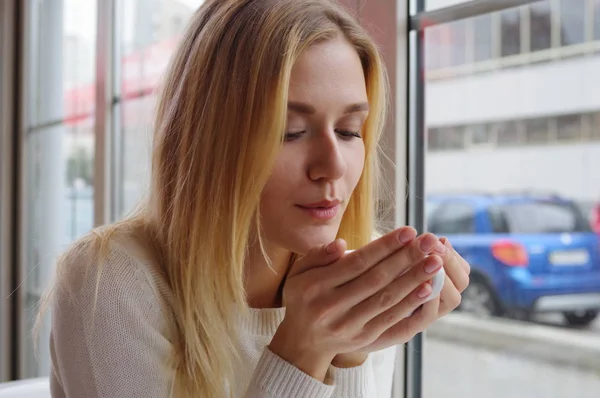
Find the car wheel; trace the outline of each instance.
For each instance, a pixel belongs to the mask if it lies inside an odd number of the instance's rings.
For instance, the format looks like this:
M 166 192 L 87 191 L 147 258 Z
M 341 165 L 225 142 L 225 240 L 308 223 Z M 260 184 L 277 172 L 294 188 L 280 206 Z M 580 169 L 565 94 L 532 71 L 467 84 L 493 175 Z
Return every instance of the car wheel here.
M 501 316 L 503 312 L 492 289 L 482 277 L 476 275 L 472 275 L 469 284 L 462 294 L 462 300 L 458 310 L 481 317 Z
M 583 327 L 588 326 L 596 319 L 598 315 L 598 311 L 593 311 L 587 310 L 589 311 L 570 312 L 566 312 L 563 314 L 566 321 L 568 325 L 573 326 Z

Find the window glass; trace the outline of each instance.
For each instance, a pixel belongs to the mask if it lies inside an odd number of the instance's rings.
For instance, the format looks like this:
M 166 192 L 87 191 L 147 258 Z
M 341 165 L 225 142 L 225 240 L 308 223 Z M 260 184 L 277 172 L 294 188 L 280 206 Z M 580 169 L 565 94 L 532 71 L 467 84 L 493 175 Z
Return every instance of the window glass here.
M 552 40 L 552 17 L 550 0 L 544 0 L 546 1 L 537 2 L 530 5 L 530 41 L 531 51 L 533 52 L 547 49 L 551 47 Z
M 560 0 L 560 8 L 561 44 L 564 46 L 582 43 L 585 41 L 586 13 L 586 6 L 587 0 Z
M 508 233 L 526 234 L 581 232 L 589 232 L 591 229 L 588 221 L 579 208 L 573 204 L 571 204 L 548 200 L 549 201 L 530 201 L 503 205 L 495 209 L 495 211 L 501 213 L 507 221 L 508 229 Z
M 600 112 L 597 112 L 592 115 L 591 131 L 591 135 L 592 139 L 599 140 L 600 140 Z
M 493 27 L 491 15 L 487 14 L 473 18 L 474 62 L 491 59 L 493 55 L 493 44 L 492 40 L 493 36 L 492 31 Z
M 453 234 L 471 234 L 475 232 L 475 212 L 473 206 L 467 203 L 454 202 L 450 201 L 447 203 L 443 203 L 435 214 L 435 216 L 431 223 L 430 232 L 440 235 Z
M 499 146 L 503 146 L 514 145 L 518 144 L 522 142 L 521 133 L 521 124 L 514 121 L 506 121 L 497 123 L 496 127 L 497 131 L 497 142 Z
M 501 32 L 501 56 L 509 56 L 519 54 L 521 51 L 521 15 L 519 9 L 512 9 L 500 12 Z
M 26 259 L 22 275 L 28 275 L 25 285 L 27 292 L 24 305 L 28 322 L 34 319 L 37 301 L 53 275 L 56 257 L 75 239 L 88 232 L 93 226 L 94 215 L 93 206 L 94 156 L 95 64 L 97 0 L 65 0 L 61 1 L 31 1 L 28 7 L 32 23 L 28 27 L 28 60 L 27 79 L 29 90 L 24 157 L 26 164 L 26 210 L 28 223 L 25 227 Z M 41 331 L 38 359 L 34 354 L 30 334 L 23 334 L 25 378 L 46 375 L 49 370 L 48 329 Z
M 461 127 L 446 127 L 442 128 L 436 128 L 428 130 L 429 136 L 429 147 L 434 150 L 445 149 L 459 149 L 464 147 L 465 141 L 465 129 Z
M 116 99 L 115 112 L 119 128 L 117 136 L 118 150 L 113 164 L 117 165 L 115 172 L 116 216 L 118 217 L 132 210 L 147 190 L 149 181 L 151 142 L 153 131 L 153 120 L 156 98 L 155 93 L 161 79 L 167 68 L 172 55 L 194 11 L 202 4 L 203 0 L 143 0 L 123 0 L 117 14 L 122 32 L 119 39 L 120 52 L 117 56 L 115 67 L 120 71 L 120 80 L 117 87 L 120 97 Z
M 582 115 L 568 115 L 564 116 L 557 117 L 557 140 L 580 140 L 582 137 Z
M 593 25 L 594 33 L 594 37 L 596 40 L 600 40 L 600 0 L 594 0 L 593 6 L 594 6 L 593 12 L 594 14 L 594 27 Z
M 481 10 L 488 4 L 493 20 L 491 51 L 498 45 L 502 59 L 478 64 L 444 76 L 427 76 L 408 87 L 423 88 L 425 109 L 414 115 L 424 115 L 424 128 L 439 131 L 460 128 L 465 131 L 465 145 L 451 150 L 428 148 L 424 161 L 425 207 L 435 203 L 435 212 L 425 209 L 428 230 L 448 237 L 455 248 L 471 265 L 470 284 L 463 293 L 459 309 L 433 323 L 424 335 L 423 398 L 447 397 L 449 385 L 453 396 L 497 398 L 514 397 L 596 397 L 600 388 L 600 380 L 596 367 L 586 365 L 598 358 L 598 353 L 576 349 L 584 340 L 592 347 L 600 334 L 600 306 L 582 304 L 590 297 L 600 303 L 600 241 L 596 230 L 600 230 L 596 209 L 600 209 L 600 98 L 597 94 L 600 86 L 600 54 L 590 43 L 579 46 L 581 31 L 592 32 L 591 4 L 598 8 L 599 1 L 567 1 L 556 0 L 532 2 L 515 8 L 499 9 L 504 2 L 484 1 L 461 6 L 459 11 L 445 10 L 444 15 L 459 15 L 471 7 Z M 476 210 L 477 228 L 473 228 L 473 211 L 464 203 L 472 203 Z M 555 352 L 558 340 L 568 348 L 560 353 Z M 530 45 L 534 53 L 515 56 Z M 446 204 L 458 202 L 464 205 L 445 208 Z M 409 179 L 408 188 L 415 188 L 415 181 Z M 472 27 L 476 19 L 465 19 Z
M 544 143 L 549 141 L 550 137 L 550 128 L 549 119 L 545 118 L 538 118 L 525 121 L 524 128 L 525 126 L 525 141 L 532 144 L 539 143 Z
M 492 126 L 487 124 L 478 124 L 467 127 L 467 131 L 469 132 L 470 138 L 470 145 L 481 145 L 490 144 L 494 141 Z

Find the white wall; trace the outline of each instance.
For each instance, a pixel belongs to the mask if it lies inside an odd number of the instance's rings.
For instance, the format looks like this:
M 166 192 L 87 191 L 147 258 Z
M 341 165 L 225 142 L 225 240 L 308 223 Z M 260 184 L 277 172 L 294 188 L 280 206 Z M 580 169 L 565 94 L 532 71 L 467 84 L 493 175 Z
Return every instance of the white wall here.
M 492 191 L 530 189 L 550 191 L 584 201 L 600 201 L 600 143 L 583 143 L 569 146 L 528 147 L 488 150 L 430 152 L 427 156 L 426 167 L 426 188 L 429 193 L 466 190 L 475 191 Z
M 538 116 L 582 112 L 600 109 L 600 55 L 577 58 L 485 73 L 450 79 L 426 82 L 426 120 L 429 127 L 485 121 L 519 119 Z

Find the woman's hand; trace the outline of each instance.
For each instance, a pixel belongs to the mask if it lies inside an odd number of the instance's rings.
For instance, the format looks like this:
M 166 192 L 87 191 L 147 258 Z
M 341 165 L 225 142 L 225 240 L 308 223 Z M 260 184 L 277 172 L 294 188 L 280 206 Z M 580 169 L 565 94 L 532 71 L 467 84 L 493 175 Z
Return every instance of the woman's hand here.
M 461 294 L 466 288 L 469 282 L 470 266 L 454 249 L 447 238 L 443 237 L 439 239 L 446 247 L 446 253 L 442 254 L 443 265 L 446 275 L 445 282 L 439 297 L 433 300 L 434 302 L 425 304 L 422 309 L 416 311 L 413 315 L 402 320 L 383 333 L 377 340 L 368 346 L 351 353 L 337 355 L 331 363 L 337 367 L 352 367 L 360 365 L 365 360 L 369 353 L 394 345 L 404 343 L 414 336 L 410 334 L 415 330 L 415 324 L 422 324 L 424 319 L 429 319 L 431 314 L 437 309 L 437 319 L 456 309 L 461 302 Z M 420 257 L 419 252 L 413 249 L 414 261 L 418 261 Z M 416 239 L 413 245 L 418 245 L 420 239 L 427 240 L 426 234 Z
M 449 250 L 433 234 L 425 234 L 416 239 L 416 230 L 407 226 L 386 235 L 345 256 L 345 243 L 338 240 L 327 246 L 313 250 L 293 265 L 283 291 L 283 297 L 286 304 L 286 314 L 269 347 L 276 354 L 317 379 L 323 379 L 328 367 L 336 356 L 340 354 L 372 351 L 408 340 L 438 318 L 438 312 L 447 310 L 440 303 L 440 299 L 435 299 L 422 306 L 431 292 L 430 279 L 442 266 Z M 447 307 L 458 305 L 460 294 Z M 414 311 L 413 315 L 405 319 L 405 315 Z M 445 296 L 450 297 L 447 290 Z

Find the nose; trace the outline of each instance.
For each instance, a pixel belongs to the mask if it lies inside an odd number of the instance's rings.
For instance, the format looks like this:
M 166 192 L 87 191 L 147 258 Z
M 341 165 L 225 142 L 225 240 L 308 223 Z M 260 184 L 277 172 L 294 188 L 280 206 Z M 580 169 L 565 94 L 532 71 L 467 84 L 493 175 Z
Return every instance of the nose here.
M 326 132 L 326 134 L 320 134 L 311 141 L 310 150 L 310 158 L 308 170 L 308 175 L 311 180 L 316 181 L 322 180 L 325 181 L 334 181 L 340 179 L 346 173 L 347 167 L 347 163 L 337 136 L 335 132 L 331 130 Z

